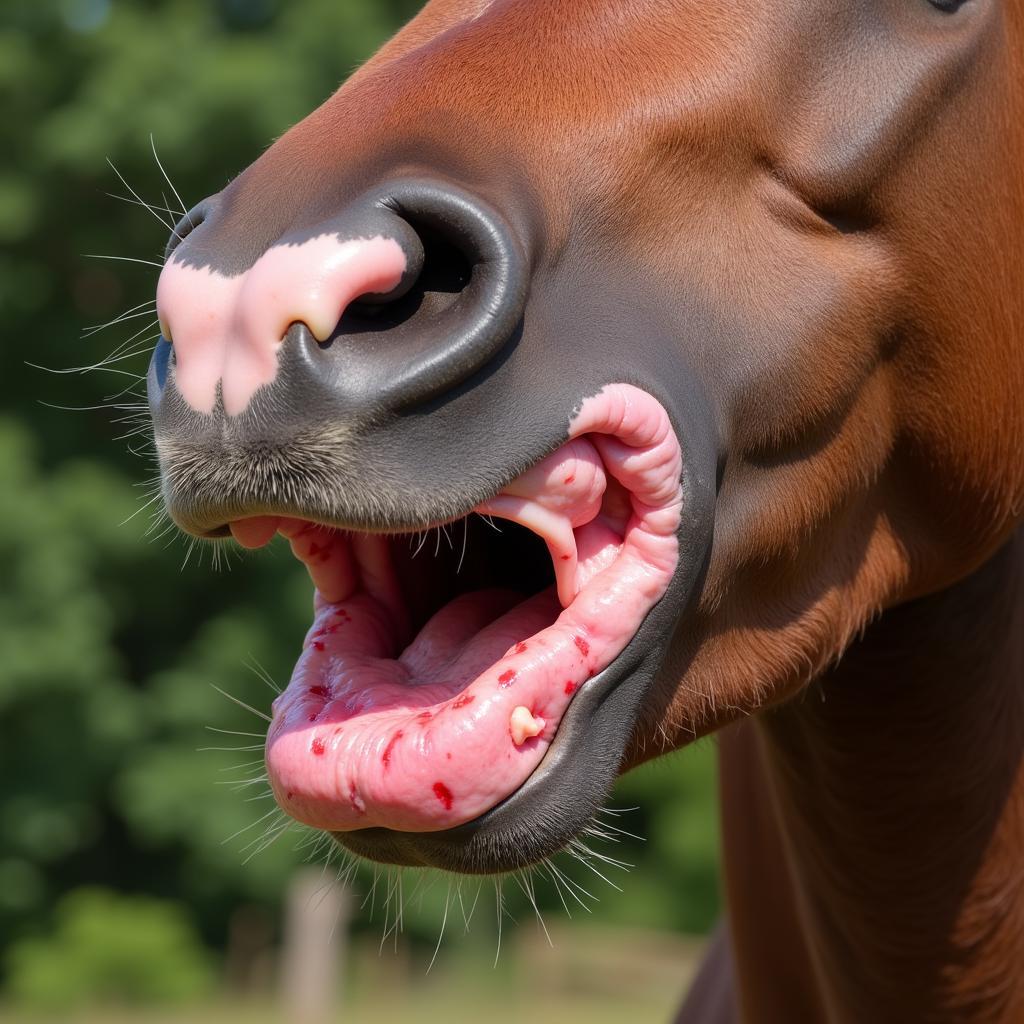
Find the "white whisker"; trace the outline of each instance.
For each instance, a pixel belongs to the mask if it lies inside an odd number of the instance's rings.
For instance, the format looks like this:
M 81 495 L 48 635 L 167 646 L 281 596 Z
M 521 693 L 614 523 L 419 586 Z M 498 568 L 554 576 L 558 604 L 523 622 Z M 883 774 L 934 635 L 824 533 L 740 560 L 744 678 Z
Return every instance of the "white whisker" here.
M 451 883 L 449 879 L 449 884 L 445 899 L 445 904 L 440 931 L 434 952 L 426 971 L 429 974 L 437 958 L 444 935 L 449 911 L 449 906 L 451 895 Z
M 117 255 L 96 254 L 90 253 L 83 253 L 81 257 L 86 258 L 120 261 L 146 265 L 162 269 L 164 264 L 160 262 L 133 257 L 129 257 Z
M 152 153 L 159 169 L 182 209 L 183 216 L 186 214 L 187 207 L 167 173 L 163 165 L 158 156 L 153 135 L 151 133 L 150 138 Z M 194 227 L 189 216 L 189 224 L 190 228 Z
M 156 210 L 143 200 L 141 196 L 129 185 L 127 181 L 108 157 L 107 163 L 130 193 L 141 204 L 148 209 L 152 216 L 167 230 L 172 230 L 173 226 L 157 213 Z
M 268 811 L 262 816 L 249 824 L 244 826 L 228 837 L 221 841 L 221 845 L 225 845 L 252 828 L 257 826 L 276 813 L 284 815 L 275 807 Z
M 237 705 L 269 723 L 271 721 L 271 717 L 255 708 L 238 698 L 228 693 L 215 684 L 211 683 L 210 686 L 222 695 Z

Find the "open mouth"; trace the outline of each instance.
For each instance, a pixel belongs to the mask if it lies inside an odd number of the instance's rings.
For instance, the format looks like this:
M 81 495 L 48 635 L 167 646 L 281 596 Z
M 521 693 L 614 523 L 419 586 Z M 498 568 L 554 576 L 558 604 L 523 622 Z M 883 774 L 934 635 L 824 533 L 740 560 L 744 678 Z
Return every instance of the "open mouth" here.
M 281 532 L 307 568 L 315 586 L 314 619 L 288 686 L 276 701 L 265 748 L 269 777 L 278 804 L 298 821 L 333 832 L 379 827 L 406 832 L 434 832 L 470 822 L 514 793 L 540 764 L 574 695 L 618 657 L 670 584 L 678 562 L 678 536 L 682 507 L 680 447 L 666 412 L 652 396 L 630 385 L 613 384 L 580 405 L 563 445 L 460 520 L 419 536 L 352 532 L 292 517 L 260 516 L 231 523 L 236 541 L 257 548 Z

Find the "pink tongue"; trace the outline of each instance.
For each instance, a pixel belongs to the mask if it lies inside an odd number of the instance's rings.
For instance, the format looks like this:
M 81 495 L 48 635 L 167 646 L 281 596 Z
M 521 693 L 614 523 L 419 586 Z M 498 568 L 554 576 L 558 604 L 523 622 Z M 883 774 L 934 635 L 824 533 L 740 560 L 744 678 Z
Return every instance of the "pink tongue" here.
M 442 830 L 475 818 L 517 789 L 540 761 L 575 690 L 617 657 L 670 580 L 677 558 L 675 533 L 681 508 L 679 448 L 665 413 L 651 397 L 628 385 L 612 385 L 586 403 L 572 425 L 573 439 L 478 510 L 522 522 L 546 539 L 555 566 L 557 587 L 523 601 L 509 591 L 489 590 L 461 596 L 437 612 L 403 651 L 398 638 L 408 634 L 404 607 L 385 538 L 340 532 L 291 519 L 262 517 L 231 525 L 238 542 L 257 547 L 280 529 L 316 583 L 315 618 L 289 686 L 276 702 L 267 740 L 267 763 L 274 794 L 283 808 L 302 822 L 333 831 L 379 826 L 408 831 Z

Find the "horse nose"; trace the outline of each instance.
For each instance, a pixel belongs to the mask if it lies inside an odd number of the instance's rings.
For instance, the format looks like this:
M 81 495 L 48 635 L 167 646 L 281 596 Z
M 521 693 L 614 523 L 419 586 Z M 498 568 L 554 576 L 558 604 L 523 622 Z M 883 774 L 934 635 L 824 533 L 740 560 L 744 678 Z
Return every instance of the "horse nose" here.
M 281 237 L 242 272 L 224 273 L 209 255 L 215 248 L 216 217 L 194 232 L 208 231 L 204 244 L 190 246 L 190 235 L 172 247 L 158 284 L 157 305 L 163 337 L 154 354 L 150 377 L 150 403 L 158 404 L 171 379 L 181 397 L 197 412 L 213 413 L 219 389 L 227 416 L 241 414 L 261 387 L 272 384 L 320 406 L 325 398 L 349 408 L 399 409 L 435 398 L 463 382 L 496 356 L 514 336 L 522 316 L 528 283 L 527 261 L 515 233 L 501 215 L 482 200 L 455 187 L 424 180 L 402 180 L 351 203 L 339 216 Z

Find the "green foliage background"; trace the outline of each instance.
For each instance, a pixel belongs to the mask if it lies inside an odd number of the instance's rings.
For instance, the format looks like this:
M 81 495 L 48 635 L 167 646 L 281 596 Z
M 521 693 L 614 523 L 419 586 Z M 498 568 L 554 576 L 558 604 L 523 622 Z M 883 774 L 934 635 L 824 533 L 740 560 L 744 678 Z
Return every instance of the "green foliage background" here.
M 150 136 L 187 205 L 218 189 L 275 137 L 323 100 L 345 76 L 418 6 L 413 0 L 65 0 L 3 0 L 0 9 L 0 415 L 0 937 L 22 985 L 45 979 L 45 965 L 24 969 L 37 937 L 50 935 L 56 961 L 81 938 L 83 906 L 103 916 L 101 894 L 61 903 L 61 896 L 86 885 L 171 900 L 214 949 L 223 946 L 230 912 L 240 904 L 264 905 L 273 919 L 289 872 L 305 855 L 290 835 L 249 859 L 259 827 L 223 842 L 269 809 L 268 802 L 216 782 L 238 777 L 221 770 L 260 755 L 196 750 L 260 742 L 208 731 L 208 727 L 258 733 L 262 723 L 215 691 L 212 685 L 264 709 L 272 695 L 252 666 L 285 681 L 308 618 L 309 588 L 301 568 L 282 551 L 230 558 L 230 571 L 214 571 L 208 550 L 192 552 L 173 534 L 145 536 L 153 508 L 145 505 L 154 470 L 121 405 L 135 403 L 153 335 L 145 316 L 83 337 L 87 326 L 103 323 L 153 295 L 156 266 L 87 257 L 88 253 L 158 261 L 168 231 L 143 209 L 107 195 L 130 195 L 118 174 L 157 206 L 176 205 L 150 151 Z M 647 841 L 603 850 L 639 865 L 631 874 L 614 877 L 622 893 L 594 879 L 598 919 L 694 931 L 706 929 L 717 911 L 712 751 L 705 745 L 641 770 L 622 781 L 616 804 L 638 807 L 619 822 Z M 131 357 L 97 372 L 49 374 L 28 364 L 75 368 L 95 363 L 141 328 Z M 406 927 L 433 941 L 442 907 L 428 899 Z M 139 909 L 142 932 L 163 912 L 144 902 Z M 522 917 L 524 899 L 514 887 L 506 892 L 512 916 Z M 538 895 L 546 909 L 558 907 L 554 893 L 542 886 Z M 152 949 L 182 940 L 178 923 Z

